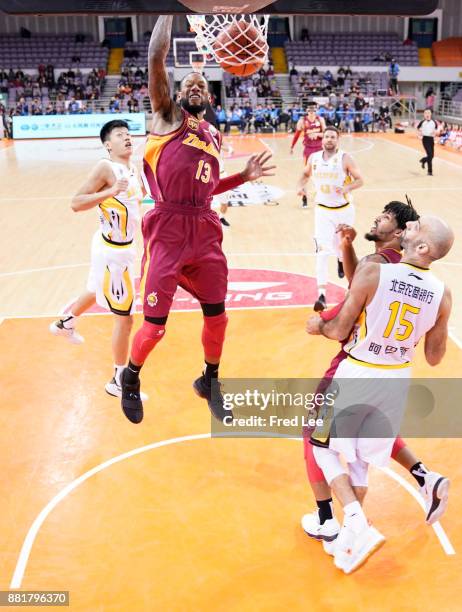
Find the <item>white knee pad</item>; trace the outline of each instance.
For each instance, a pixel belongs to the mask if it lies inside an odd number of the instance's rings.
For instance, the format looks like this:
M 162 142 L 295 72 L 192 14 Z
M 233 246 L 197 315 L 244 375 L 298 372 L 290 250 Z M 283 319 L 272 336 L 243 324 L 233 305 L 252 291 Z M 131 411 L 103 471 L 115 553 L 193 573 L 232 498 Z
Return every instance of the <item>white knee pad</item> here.
M 329 486 L 333 480 L 339 475 L 347 473 L 340 460 L 337 452 L 328 448 L 314 446 L 313 452 L 316 462 L 322 471 Z
M 369 464 L 361 459 L 357 458 L 355 462 L 351 463 L 348 463 L 350 478 L 352 486 L 359 487 L 368 487 L 368 470 Z

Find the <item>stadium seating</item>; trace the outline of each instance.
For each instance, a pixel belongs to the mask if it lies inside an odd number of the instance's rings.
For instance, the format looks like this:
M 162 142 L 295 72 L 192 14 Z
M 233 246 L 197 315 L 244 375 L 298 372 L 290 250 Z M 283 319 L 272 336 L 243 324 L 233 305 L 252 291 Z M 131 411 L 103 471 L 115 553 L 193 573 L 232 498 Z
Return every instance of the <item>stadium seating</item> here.
M 433 43 L 432 50 L 435 66 L 462 66 L 462 38 L 450 38 Z
M 299 66 L 354 65 L 359 66 L 388 64 L 385 55 L 394 58 L 400 65 L 419 66 L 418 49 L 415 44 L 403 45 L 402 41 L 397 34 L 389 33 L 343 34 L 322 33 L 311 35 L 310 41 L 288 41 L 284 44 L 288 61 Z
M 67 68 L 77 63 L 71 59 L 78 56 L 80 68 L 107 67 L 108 50 L 99 43 L 91 41 L 86 36 L 84 42 L 76 42 L 76 35 L 46 35 L 34 36 L 29 39 L 22 38 L 16 35 L 1 35 L 0 40 L 0 67 L 5 68 L 36 69 L 39 64 L 51 64 L 56 68 Z

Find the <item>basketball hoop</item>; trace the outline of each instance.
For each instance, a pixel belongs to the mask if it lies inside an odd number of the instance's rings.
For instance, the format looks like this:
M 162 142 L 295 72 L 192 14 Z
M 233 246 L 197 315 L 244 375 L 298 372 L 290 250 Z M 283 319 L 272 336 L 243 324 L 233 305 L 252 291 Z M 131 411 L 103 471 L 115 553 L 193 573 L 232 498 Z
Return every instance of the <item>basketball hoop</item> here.
M 269 19 L 269 15 L 245 14 L 235 14 L 189 15 L 187 17 L 191 30 L 196 34 L 195 41 L 198 51 L 203 54 L 210 56 L 219 64 L 221 63 L 220 51 L 223 51 L 224 47 L 220 46 L 220 42 L 219 35 L 228 28 L 239 23 L 245 22 L 250 29 L 252 27 L 259 31 L 264 42 L 264 48 L 257 48 L 254 53 L 246 53 L 245 58 L 241 55 L 242 48 L 238 49 L 236 53 L 230 55 L 229 47 L 226 47 L 226 52 L 228 56 L 226 63 L 232 66 L 238 66 L 255 61 L 261 61 L 262 55 L 266 57 L 268 52 L 267 33 Z
M 190 59 L 190 64 L 192 68 L 192 71 L 201 74 L 203 74 L 204 67 L 206 63 L 206 57 L 204 53 L 191 52 L 189 53 Z

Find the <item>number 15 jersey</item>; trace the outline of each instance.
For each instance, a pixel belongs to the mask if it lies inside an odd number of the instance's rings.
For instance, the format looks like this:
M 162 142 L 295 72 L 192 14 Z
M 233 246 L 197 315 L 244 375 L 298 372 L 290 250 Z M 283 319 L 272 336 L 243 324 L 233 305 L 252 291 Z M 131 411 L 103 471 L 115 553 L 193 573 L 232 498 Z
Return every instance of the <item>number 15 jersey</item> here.
M 184 206 L 201 207 L 210 204 L 212 195 L 220 180 L 220 160 L 221 134 L 215 127 L 204 120 L 200 121 L 195 117 L 182 109 L 183 120 L 177 130 L 165 135 L 150 134 L 147 139 L 144 156 L 143 177 L 146 189 L 155 201 Z
M 379 265 L 380 277 L 378 287 L 370 303 L 362 312 L 344 349 L 350 357 L 361 364 L 377 367 L 411 367 L 416 345 L 419 341 L 435 324 L 444 291 L 444 284 L 428 270 L 405 263 L 398 263 L 393 265 Z

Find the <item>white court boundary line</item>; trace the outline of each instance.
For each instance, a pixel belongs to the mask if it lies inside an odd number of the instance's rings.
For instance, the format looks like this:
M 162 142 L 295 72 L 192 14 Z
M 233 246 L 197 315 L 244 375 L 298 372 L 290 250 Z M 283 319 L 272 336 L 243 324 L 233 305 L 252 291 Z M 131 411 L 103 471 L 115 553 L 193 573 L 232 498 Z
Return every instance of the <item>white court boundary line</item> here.
M 136 448 L 116 456 L 92 468 L 70 483 L 54 496 L 36 517 L 28 531 L 23 543 L 10 584 L 10 589 L 17 589 L 21 588 L 22 583 L 34 542 L 41 527 L 49 515 L 63 499 L 87 480 L 103 470 L 132 457 L 151 450 L 190 441 L 212 439 L 211 433 L 204 433 L 168 439 Z M 455 552 L 441 524 L 437 522 L 432 526 L 446 554 L 455 556 Z M 413 496 L 423 508 L 424 504 L 415 490 L 404 479 L 388 468 L 383 468 L 383 472 L 400 484 Z M 287 438 L 291 440 L 300 441 L 303 438 Z

